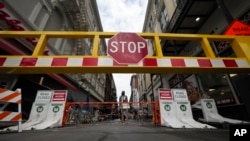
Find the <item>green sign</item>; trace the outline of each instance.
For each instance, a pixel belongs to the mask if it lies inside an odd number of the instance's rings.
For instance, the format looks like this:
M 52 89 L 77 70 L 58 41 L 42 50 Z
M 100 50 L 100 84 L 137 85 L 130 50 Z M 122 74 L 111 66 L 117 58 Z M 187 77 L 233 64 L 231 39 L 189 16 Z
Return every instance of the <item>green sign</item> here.
M 213 100 L 204 100 L 204 102 L 213 102 Z
M 207 108 L 211 109 L 212 108 L 212 104 L 209 102 L 206 103 Z
M 166 111 L 170 111 L 171 110 L 171 106 L 167 104 L 164 106 L 164 108 Z
M 52 104 L 52 106 L 63 106 L 63 104 L 61 104 L 55 103 L 57 104 Z
M 188 104 L 188 102 L 177 102 L 177 104 Z
M 60 111 L 60 107 L 58 106 L 54 106 L 52 110 L 53 110 L 54 113 L 56 113 Z
M 186 111 L 187 109 L 186 105 L 182 105 L 184 104 L 180 105 L 180 110 L 182 111 Z
M 43 106 L 38 106 L 36 110 L 39 114 L 40 113 L 44 110 Z
M 172 102 L 162 102 L 162 104 L 172 104 Z

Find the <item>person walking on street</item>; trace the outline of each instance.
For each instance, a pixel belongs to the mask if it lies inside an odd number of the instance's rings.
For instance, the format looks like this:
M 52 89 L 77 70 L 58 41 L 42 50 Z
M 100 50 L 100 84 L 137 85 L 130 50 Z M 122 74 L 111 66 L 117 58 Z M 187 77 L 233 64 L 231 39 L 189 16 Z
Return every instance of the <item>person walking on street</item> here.
M 119 99 L 120 105 L 121 119 L 122 123 L 123 122 L 126 120 L 124 119 L 128 120 L 128 116 L 127 113 L 128 115 L 128 110 L 129 106 L 127 102 L 128 102 L 128 99 L 126 95 L 125 96 L 125 91 L 122 91 L 121 95 Z

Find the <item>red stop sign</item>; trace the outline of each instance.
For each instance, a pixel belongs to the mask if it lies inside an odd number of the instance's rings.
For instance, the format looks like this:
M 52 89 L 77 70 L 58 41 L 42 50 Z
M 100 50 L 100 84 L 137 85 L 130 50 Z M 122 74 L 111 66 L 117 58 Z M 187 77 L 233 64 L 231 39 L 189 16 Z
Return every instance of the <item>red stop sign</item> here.
M 136 64 L 138 63 L 148 55 L 148 46 L 146 40 L 141 37 L 135 33 L 118 33 L 118 34 L 114 36 L 108 41 L 107 54 L 111 56 L 117 63 L 122 64 Z

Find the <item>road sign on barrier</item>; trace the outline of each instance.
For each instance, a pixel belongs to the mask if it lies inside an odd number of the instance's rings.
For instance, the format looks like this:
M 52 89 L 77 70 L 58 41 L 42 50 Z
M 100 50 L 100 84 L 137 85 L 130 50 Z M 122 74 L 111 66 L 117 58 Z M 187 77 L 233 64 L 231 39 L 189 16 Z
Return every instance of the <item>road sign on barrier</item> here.
M 172 93 L 174 97 L 174 100 L 177 101 L 188 101 L 188 98 L 186 89 L 172 89 Z
M 173 98 L 172 94 L 171 89 L 168 89 L 160 88 L 158 94 L 159 92 L 159 99 L 162 100 L 173 100 Z
M 66 91 L 62 90 L 63 91 L 59 90 L 55 90 L 54 93 L 52 100 L 54 102 L 64 102 L 66 99 Z
M 114 36 L 109 40 L 108 45 L 108 50 L 107 52 L 117 63 L 122 64 L 136 64 L 138 63 L 148 55 L 148 48 L 146 40 L 141 37 L 135 33 L 118 33 L 118 34 Z

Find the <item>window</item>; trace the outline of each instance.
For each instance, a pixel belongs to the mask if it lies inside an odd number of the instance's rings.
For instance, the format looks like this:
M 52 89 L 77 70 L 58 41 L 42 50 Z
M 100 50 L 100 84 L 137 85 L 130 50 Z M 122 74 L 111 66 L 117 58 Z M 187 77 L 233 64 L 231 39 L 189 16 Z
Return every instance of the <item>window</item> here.
M 168 12 L 167 14 L 167 8 L 165 8 L 163 12 L 164 17 L 167 22 L 168 18 L 168 14 L 167 16 Z
M 216 54 L 216 56 L 225 57 L 234 57 L 236 56 L 231 46 L 230 42 L 224 41 L 214 41 L 213 44 L 212 44 Z
M 180 0 L 173 0 L 173 3 L 175 7 L 176 7 L 179 1 Z
M 93 30 L 91 31 L 98 31 L 98 28 L 96 23 L 94 19 L 93 18 L 92 24 Z
M 227 78 L 225 74 L 197 74 L 197 77 L 201 87 L 202 93 L 203 94 L 201 94 L 203 98 L 210 98 L 215 99 L 215 101 L 218 106 L 222 106 L 227 105 L 236 104 L 236 103 L 233 92 L 227 80 Z
M 34 23 L 35 26 L 40 30 L 44 30 L 45 27 L 48 21 L 52 10 L 51 7 L 50 3 L 49 3 L 45 0 L 43 0 L 40 4 L 40 2 L 37 3 L 33 9 L 33 10 L 30 15 L 29 17 L 29 21 L 33 23 Z
M 153 26 L 153 20 L 151 15 L 149 23 L 149 28 L 152 28 Z
M 166 30 L 165 29 L 168 23 L 168 15 L 167 8 L 164 8 L 164 11 L 163 9 L 160 15 L 160 19 L 159 22 L 160 20 L 160 25 L 162 30 Z
M 52 13 L 53 9 L 52 11 L 53 8 L 52 3 L 48 0 L 42 0 L 43 5 L 44 5 L 49 12 L 50 13 Z
M 155 0 L 155 6 L 156 8 L 159 2 L 159 0 Z

